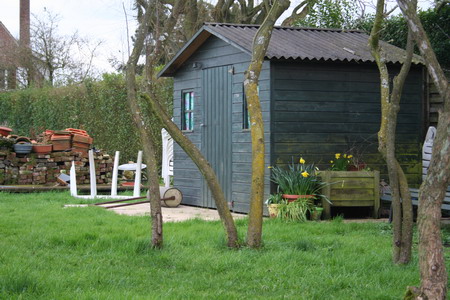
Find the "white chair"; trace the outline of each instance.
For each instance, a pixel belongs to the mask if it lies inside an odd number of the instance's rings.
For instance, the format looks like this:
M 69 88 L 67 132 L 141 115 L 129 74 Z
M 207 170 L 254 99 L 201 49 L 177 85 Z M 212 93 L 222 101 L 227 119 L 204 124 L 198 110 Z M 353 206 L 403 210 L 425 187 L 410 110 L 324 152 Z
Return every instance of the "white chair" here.
M 428 171 L 428 167 L 429 167 L 432 154 L 433 147 L 434 141 L 436 134 L 436 128 L 432 126 L 430 126 L 427 132 L 423 146 L 422 153 L 422 179 L 423 181 L 426 177 Z
M 173 176 L 173 140 L 172 138 L 165 129 L 161 129 L 162 139 L 162 166 L 161 175 L 165 184 L 165 188 L 170 186 L 170 176 Z
M 146 166 L 142 164 L 142 151 L 138 151 L 137 163 L 133 164 L 133 168 L 136 172 L 134 185 L 133 196 L 118 196 L 117 193 L 118 171 L 120 167 L 118 165 L 120 152 L 116 150 L 113 169 L 111 192 L 111 195 L 98 195 L 97 192 L 96 177 L 95 166 L 95 162 L 93 154 L 93 150 L 89 150 L 88 157 L 89 155 L 90 181 L 90 195 L 78 195 L 76 179 L 76 173 L 75 164 L 72 160 L 72 165 L 70 171 L 70 190 L 71 196 L 78 198 L 91 199 L 108 199 L 112 198 L 117 199 L 126 199 L 140 197 L 141 191 L 140 192 L 141 180 L 141 169 Z

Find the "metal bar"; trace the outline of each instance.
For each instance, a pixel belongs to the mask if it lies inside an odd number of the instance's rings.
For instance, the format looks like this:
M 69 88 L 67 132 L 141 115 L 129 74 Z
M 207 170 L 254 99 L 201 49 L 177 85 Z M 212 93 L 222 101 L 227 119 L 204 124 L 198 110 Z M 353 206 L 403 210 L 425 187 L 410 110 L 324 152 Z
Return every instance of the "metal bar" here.
M 148 203 L 151 201 L 147 200 L 146 201 L 142 201 L 138 202 L 130 203 L 121 204 L 107 207 L 104 208 L 107 209 L 121 207 L 135 205 L 139 204 Z
M 145 196 L 141 197 L 137 197 L 124 199 L 109 201 L 105 202 L 96 203 L 93 205 L 98 205 L 114 203 L 123 202 L 131 200 L 134 200 L 143 199 L 147 197 Z
M 98 203 L 93 204 L 95 205 L 100 205 L 113 203 L 126 202 L 124 201 L 136 200 L 148 198 L 145 196 L 141 197 L 138 197 L 123 199 L 116 200 L 104 202 Z M 159 199 L 162 201 L 169 200 L 175 200 L 175 196 L 172 196 L 167 198 L 163 198 Z

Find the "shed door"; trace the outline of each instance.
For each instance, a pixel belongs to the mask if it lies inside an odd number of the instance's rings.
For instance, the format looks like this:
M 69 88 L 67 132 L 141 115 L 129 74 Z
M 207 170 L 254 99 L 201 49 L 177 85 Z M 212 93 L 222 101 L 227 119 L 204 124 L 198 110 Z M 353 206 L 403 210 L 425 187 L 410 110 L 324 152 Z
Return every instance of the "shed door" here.
M 204 116 L 202 128 L 202 151 L 216 173 L 227 200 L 231 202 L 231 174 L 232 140 L 231 136 L 232 130 L 232 65 L 212 68 L 202 70 L 202 79 L 204 106 Z M 210 191 L 205 181 L 203 183 L 203 205 L 206 207 L 216 207 Z

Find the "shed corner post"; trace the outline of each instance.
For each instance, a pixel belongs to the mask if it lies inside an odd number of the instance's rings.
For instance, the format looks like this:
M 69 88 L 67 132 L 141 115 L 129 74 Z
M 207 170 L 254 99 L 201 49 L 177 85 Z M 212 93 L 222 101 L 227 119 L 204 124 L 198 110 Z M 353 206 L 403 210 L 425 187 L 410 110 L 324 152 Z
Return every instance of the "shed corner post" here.
M 375 219 L 379 218 L 380 202 L 380 172 L 377 170 L 375 170 L 374 173 L 374 199 L 373 216 Z
M 330 171 L 324 171 L 322 176 L 322 181 L 326 183 L 327 183 L 323 189 L 323 195 L 329 199 L 330 199 L 331 189 L 331 185 L 330 187 L 331 181 L 331 175 Z M 322 205 L 324 209 L 323 214 L 324 219 L 330 219 L 331 217 L 331 207 L 329 203 L 329 202 L 324 199 L 322 199 Z

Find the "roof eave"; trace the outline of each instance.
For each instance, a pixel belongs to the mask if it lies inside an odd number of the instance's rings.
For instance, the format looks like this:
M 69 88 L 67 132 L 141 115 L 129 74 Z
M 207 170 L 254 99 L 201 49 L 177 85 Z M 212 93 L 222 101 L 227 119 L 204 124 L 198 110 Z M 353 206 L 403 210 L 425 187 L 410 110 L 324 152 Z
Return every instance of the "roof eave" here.
M 181 65 L 199 48 L 200 48 L 207 39 L 212 35 L 217 37 L 236 48 L 251 56 L 251 51 L 237 44 L 229 39 L 218 33 L 214 31 L 212 27 L 206 24 L 188 41 L 166 65 L 158 74 L 157 77 L 173 77 L 173 76 Z
M 205 30 L 205 26 L 203 26 L 177 53 L 165 66 L 157 75 L 157 77 L 172 77 L 176 71 L 211 35 L 210 31 Z

